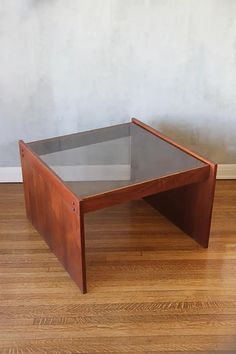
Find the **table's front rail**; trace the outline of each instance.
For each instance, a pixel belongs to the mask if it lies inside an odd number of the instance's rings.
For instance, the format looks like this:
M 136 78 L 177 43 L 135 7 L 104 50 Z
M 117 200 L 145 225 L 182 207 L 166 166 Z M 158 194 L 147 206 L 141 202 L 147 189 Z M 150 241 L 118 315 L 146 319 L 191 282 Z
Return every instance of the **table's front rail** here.
M 175 188 L 181 187 L 190 184 L 198 183 L 208 179 L 209 173 L 209 167 L 210 166 L 206 165 L 201 167 L 165 176 L 155 179 L 134 184 L 124 187 L 119 188 L 106 192 L 86 197 L 81 200 L 82 209 L 84 213 L 90 212 L 107 207 L 132 200 L 138 199 Z
M 83 293 L 86 292 L 85 252 L 84 245 L 84 231 L 83 218 L 80 200 L 70 191 L 53 171 L 35 154 L 31 150 L 23 141 L 19 141 L 20 149 L 24 187 L 26 209 L 28 218 L 36 229 L 42 235 L 52 251 L 53 251 L 72 278 L 80 288 Z

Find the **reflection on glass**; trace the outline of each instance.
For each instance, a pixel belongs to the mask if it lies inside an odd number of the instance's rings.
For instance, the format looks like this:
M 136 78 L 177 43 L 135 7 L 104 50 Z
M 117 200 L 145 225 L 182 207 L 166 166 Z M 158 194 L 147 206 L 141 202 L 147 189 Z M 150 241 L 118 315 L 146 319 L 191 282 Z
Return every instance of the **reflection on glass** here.
M 70 135 L 34 142 L 28 144 L 52 170 L 64 180 L 71 190 L 80 196 L 86 196 L 107 191 L 117 188 L 175 173 L 199 167 L 204 166 L 202 162 L 152 134 L 135 124 L 131 123 L 127 123 L 118 125 Z

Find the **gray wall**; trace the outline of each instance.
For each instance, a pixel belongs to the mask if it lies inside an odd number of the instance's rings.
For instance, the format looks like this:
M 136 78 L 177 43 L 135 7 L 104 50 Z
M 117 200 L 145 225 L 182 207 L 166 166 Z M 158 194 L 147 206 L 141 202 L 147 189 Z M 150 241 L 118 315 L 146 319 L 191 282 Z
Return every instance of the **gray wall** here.
M 132 116 L 136 116 L 153 125 L 171 136 L 220 163 L 236 163 L 236 0 L 17 0 L 0 0 L 0 117 L 1 121 L 0 142 L 0 166 L 15 166 L 19 164 L 16 140 L 20 138 L 28 141 L 127 121 Z

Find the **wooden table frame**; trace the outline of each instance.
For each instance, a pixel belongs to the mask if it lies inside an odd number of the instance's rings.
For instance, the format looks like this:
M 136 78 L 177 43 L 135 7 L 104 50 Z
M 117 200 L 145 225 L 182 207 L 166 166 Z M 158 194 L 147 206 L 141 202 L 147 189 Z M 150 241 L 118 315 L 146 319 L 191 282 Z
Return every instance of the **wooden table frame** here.
M 208 247 L 214 194 L 217 165 L 176 143 L 159 132 L 133 117 L 132 122 L 147 131 L 206 164 L 201 167 L 134 184 L 109 191 L 82 198 L 75 195 L 53 171 L 50 167 L 43 162 L 37 154 L 33 152 L 29 146 L 21 140 L 19 142 L 27 217 L 37 230 L 44 238 L 50 248 L 79 287 L 82 293 L 87 293 L 84 230 L 84 214 L 119 203 L 135 199 L 143 198 L 204 247 Z

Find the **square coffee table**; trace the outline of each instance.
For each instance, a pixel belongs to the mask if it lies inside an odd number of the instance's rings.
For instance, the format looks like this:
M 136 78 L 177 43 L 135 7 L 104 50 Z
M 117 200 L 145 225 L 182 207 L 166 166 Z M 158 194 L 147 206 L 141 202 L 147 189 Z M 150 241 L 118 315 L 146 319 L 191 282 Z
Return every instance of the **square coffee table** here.
M 119 203 L 135 199 L 143 198 L 204 247 L 208 247 L 217 166 L 173 141 L 154 129 L 136 119 L 132 119 L 131 122 L 99 129 L 27 143 L 19 141 L 27 217 L 42 236 L 84 294 L 87 290 L 85 254 L 84 214 Z

